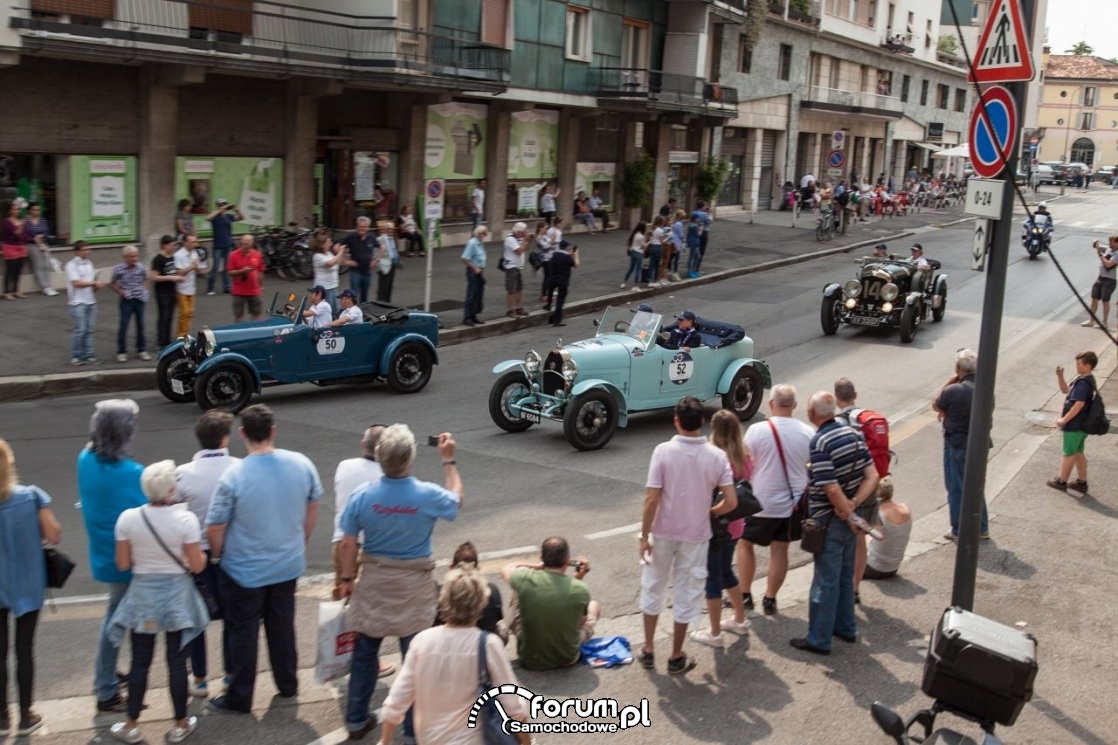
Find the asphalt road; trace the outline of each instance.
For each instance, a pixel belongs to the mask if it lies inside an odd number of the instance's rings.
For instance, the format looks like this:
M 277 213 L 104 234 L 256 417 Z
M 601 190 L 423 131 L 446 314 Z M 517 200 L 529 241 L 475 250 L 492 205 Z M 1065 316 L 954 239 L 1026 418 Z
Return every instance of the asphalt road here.
M 634 540 L 649 457 L 653 447 L 673 434 L 670 412 L 636 415 L 603 450 L 580 454 L 567 445 L 559 425 L 546 423 L 521 434 L 506 434 L 489 421 L 487 402 L 494 364 L 535 349 L 544 353 L 556 340 L 552 329 L 533 329 L 440 350 L 441 362 L 428 388 L 416 396 L 398 396 L 381 385 L 319 389 L 308 386 L 269 389 L 263 399 L 277 410 L 280 446 L 306 452 L 329 484 L 337 461 L 356 455 L 361 430 L 372 422 L 408 422 L 423 444 L 427 434 L 450 430 L 459 443 L 458 459 L 467 493 L 460 519 L 435 531 L 436 554 L 446 557 L 463 540 L 472 540 L 485 555 L 487 569 L 531 554 L 542 539 L 554 533 L 568 537 L 575 552 L 588 554 L 595 568 L 589 579 L 607 618 L 637 613 L 638 567 Z M 956 349 L 978 346 L 980 311 L 986 275 L 970 270 L 971 227 L 964 225 L 918 234 L 927 256 L 942 261 L 950 289 L 945 321 L 923 326 L 912 345 L 902 345 L 897 335 L 844 327 L 836 337 L 823 337 L 818 323 L 822 285 L 854 276 L 854 255 L 842 255 L 700 288 L 656 301 L 657 310 L 667 313 L 690 307 L 704 317 L 742 323 L 777 380 L 795 385 L 803 402 L 813 390 L 829 389 L 838 376 L 852 377 L 860 391 L 859 404 L 882 411 L 892 420 L 898 498 L 903 498 L 919 518 L 942 507 L 941 438 L 927 402 L 951 372 Z M 1011 247 L 993 436 L 995 457 L 1053 394 L 1053 366 L 1102 341 L 1100 332 L 1079 328 L 1074 297 L 1047 257 L 1031 263 L 1016 242 Z M 13 444 L 23 482 L 39 484 L 54 497 L 67 551 L 84 557 L 85 546 L 74 486 L 73 461 L 83 443 L 94 398 L 82 397 L 11 404 L 0 407 L 3 436 Z M 81 603 L 81 597 L 101 592 L 82 562 L 62 596 L 76 600 L 54 619 L 46 614 L 39 632 L 40 698 L 82 695 L 88 690 L 91 649 L 101 606 Z M 1089 241 L 1112 230 L 1105 222 L 1118 196 L 1107 189 L 1053 203 L 1057 227 L 1054 249 L 1079 290 L 1090 287 L 1097 263 Z M 170 457 L 181 463 L 195 450 L 191 428 L 198 412 L 194 406 L 169 404 L 155 392 L 136 392 L 142 416 L 133 455 L 143 463 Z M 332 494 L 328 496 L 311 542 L 309 575 L 329 572 Z M 414 474 L 421 478 L 442 478 L 435 449 L 422 446 Z M 572 318 L 562 337 L 569 341 L 593 335 L 590 318 Z M 907 245 L 894 245 L 896 253 L 907 253 Z

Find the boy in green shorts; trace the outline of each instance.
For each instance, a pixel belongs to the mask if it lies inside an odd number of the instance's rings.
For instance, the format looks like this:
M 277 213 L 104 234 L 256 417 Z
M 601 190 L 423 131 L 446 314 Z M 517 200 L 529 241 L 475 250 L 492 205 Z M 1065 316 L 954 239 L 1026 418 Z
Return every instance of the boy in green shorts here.
M 1061 417 L 1055 422 L 1063 431 L 1063 457 L 1059 477 L 1047 482 L 1048 486 L 1063 491 L 1070 489 L 1082 493 L 1087 493 L 1087 461 L 1084 450 L 1087 433 L 1083 431 L 1083 422 L 1086 416 L 1088 407 L 1095 393 L 1096 386 L 1092 373 L 1098 362 L 1095 352 L 1088 351 L 1077 354 L 1075 361 L 1077 376 L 1068 384 L 1064 379 L 1064 369 L 1062 365 L 1056 366 L 1056 375 L 1061 392 L 1066 394 Z M 1074 467 L 1079 477 L 1074 481 L 1067 482 Z

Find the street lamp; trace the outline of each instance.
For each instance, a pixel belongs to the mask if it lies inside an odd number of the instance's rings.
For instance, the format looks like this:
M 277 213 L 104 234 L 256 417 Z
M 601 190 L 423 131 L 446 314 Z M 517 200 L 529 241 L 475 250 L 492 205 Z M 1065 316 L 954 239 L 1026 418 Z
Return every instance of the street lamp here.
M 1072 94 L 1069 98 L 1067 117 L 1065 120 L 1065 144 L 1061 160 L 1066 165 L 1071 162 L 1068 157 L 1068 149 L 1071 127 L 1071 113 L 1075 95 L 1081 90 L 1083 86 L 1079 86 L 1072 90 Z M 1066 167 L 1064 174 L 1060 181 L 1060 196 L 1065 195 L 1066 185 Z

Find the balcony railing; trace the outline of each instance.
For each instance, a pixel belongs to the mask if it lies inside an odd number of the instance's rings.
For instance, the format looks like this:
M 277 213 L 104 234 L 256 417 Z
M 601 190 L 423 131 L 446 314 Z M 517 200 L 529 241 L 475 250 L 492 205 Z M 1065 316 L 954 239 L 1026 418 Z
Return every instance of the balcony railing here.
M 809 2 L 806 6 L 810 9 L 806 11 L 796 7 L 794 2 L 788 6 L 788 19 L 808 25 L 817 27 L 820 23 L 820 10 L 818 2 Z M 785 0 L 769 0 L 769 13 L 783 17 L 785 12 Z
M 662 108 L 683 108 L 735 115 L 738 101 L 737 88 L 709 83 L 696 77 L 638 68 L 594 67 L 596 95 L 601 98 L 644 101 Z
M 897 53 L 910 55 L 915 53 L 915 48 L 907 45 L 907 38 L 903 35 L 896 35 L 892 36 L 887 36 L 881 44 L 881 47 L 893 52 Z
M 853 111 L 871 113 L 873 110 L 900 113 L 904 110 L 901 101 L 898 97 L 871 92 L 849 91 L 815 86 L 811 86 L 809 94 L 804 100 L 808 102 L 848 108 Z
M 116 0 L 114 17 L 101 20 L 86 17 L 33 13 L 29 7 L 15 8 L 9 25 L 23 33 L 25 46 L 73 50 L 76 45 L 86 45 L 83 51 L 99 56 L 124 56 L 189 63 L 190 56 L 204 57 L 206 66 L 224 63 L 231 67 L 279 67 L 304 74 L 331 76 L 342 70 L 352 76 L 404 75 L 409 77 L 466 80 L 485 89 L 506 87 L 509 77 L 510 51 L 469 40 L 398 27 L 394 17 L 363 17 L 274 2 L 255 2 L 243 9 L 199 0 Z M 191 25 L 191 19 L 218 17 L 223 28 L 201 28 Z

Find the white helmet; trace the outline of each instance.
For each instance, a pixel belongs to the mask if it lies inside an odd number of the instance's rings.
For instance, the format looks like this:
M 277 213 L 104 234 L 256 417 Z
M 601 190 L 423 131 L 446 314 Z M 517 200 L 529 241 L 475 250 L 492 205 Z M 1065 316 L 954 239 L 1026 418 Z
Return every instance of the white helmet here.
M 1040 202 L 1038 205 L 1038 209 L 1047 209 L 1047 203 L 1045 202 Z

